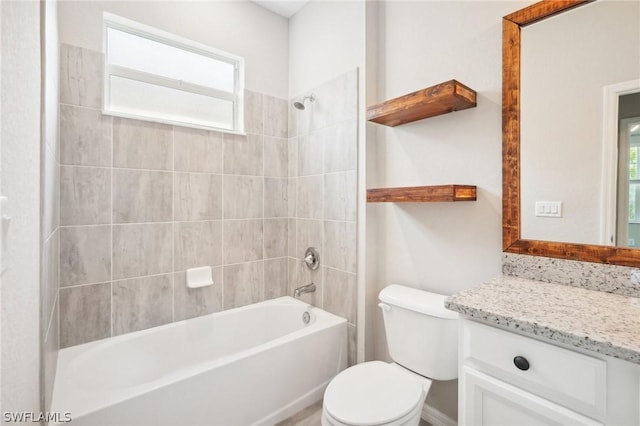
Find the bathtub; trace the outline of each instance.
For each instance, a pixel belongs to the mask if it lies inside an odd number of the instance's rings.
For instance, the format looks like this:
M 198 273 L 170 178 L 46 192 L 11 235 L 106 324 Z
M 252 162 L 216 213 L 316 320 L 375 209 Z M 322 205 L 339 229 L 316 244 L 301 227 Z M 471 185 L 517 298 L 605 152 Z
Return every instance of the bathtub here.
M 269 425 L 285 419 L 321 398 L 328 382 L 347 365 L 347 323 L 344 319 L 290 297 L 283 297 L 251 305 L 60 350 L 51 412 L 70 413 L 72 426 L 89 425 Z M 309 323 L 302 322 L 305 311 L 311 315 Z

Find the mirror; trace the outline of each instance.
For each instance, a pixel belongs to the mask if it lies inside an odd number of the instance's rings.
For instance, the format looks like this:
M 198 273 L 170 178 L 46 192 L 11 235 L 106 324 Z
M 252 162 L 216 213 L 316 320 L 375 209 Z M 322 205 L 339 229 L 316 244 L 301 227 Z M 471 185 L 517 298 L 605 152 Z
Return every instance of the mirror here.
M 638 2 L 596 1 L 575 0 L 571 1 L 542 1 L 508 15 L 503 19 L 503 250 L 509 252 L 640 267 L 640 250 L 625 247 L 633 238 L 630 233 L 635 226 L 631 208 L 635 208 L 636 179 L 633 174 L 634 140 L 632 136 L 619 159 L 623 165 L 619 173 L 617 153 L 619 118 L 617 114 L 621 97 L 634 92 L 633 83 L 640 86 L 638 24 L 639 11 L 612 15 L 612 24 L 617 30 L 604 29 L 605 7 L 638 7 Z M 624 47 L 606 47 L 601 44 L 604 38 L 622 37 Z M 583 42 L 591 37 L 590 51 L 567 46 L 568 42 Z M 536 212 L 558 215 L 557 201 L 562 202 L 560 218 L 535 216 Z M 621 55 L 599 64 L 598 59 L 626 51 L 631 58 Z M 627 187 L 618 189 L 618 173 L 628 178 Z M 603 136 L 613 140 L 609 149 L 603 149 Z M 629 26 L 628 19 L 635 20 L 634 26 L 624 35 Z M 594 144 L 586 145 L 586 139 L 595 140 Z M 578 27 L 585 27 L 586 33 L 579 33 Z M 612 246 L 612 240 L 622 242 Z M 615 111 L 613 118 L 607 110 Z M 537 209 L 536 202 L 544 202 Z
M 616 98 L 620 85 L 629 84 L 623 91 L 640 90 L 632 84 L 640 77 L 640 2 L 600 0 L 521 28 L 521 232 L 524 239 L 563 241 L 578 243 L 627 246 L 629 238 L 617 238 L 615 219 L 625 217 L 614 206 L 618 194 L 615 185 L 617 162 L 606 164 L 604 144 L 610 144 L 613 151 L 611 158 L 617 158 L 618 138 L 602 138 L 607 123 L 615 127 L 620 120 L 617 101 L 612 111 L 607 111 L 604 93 L 609 87 Z M 605 184 L 610 168 L 613 172 L 612 188 Z M 630 195 L 627 183 L 625 199 Z

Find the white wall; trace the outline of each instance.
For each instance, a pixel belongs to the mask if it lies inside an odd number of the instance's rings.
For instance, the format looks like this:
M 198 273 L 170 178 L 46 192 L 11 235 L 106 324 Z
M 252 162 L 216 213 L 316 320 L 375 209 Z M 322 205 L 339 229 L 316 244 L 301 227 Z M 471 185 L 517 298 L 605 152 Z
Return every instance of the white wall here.
M 572 10 L 522 29 L 521 96 L 522 124 L 521 154 L 522 238 L 529 239 L 594 244 L 603 244 L 600 238 L 601 218 L 603 111 L 603 87 L 640 78 L 640 2 L 631 1 L 599 1 Z M 563 218 L 542 218 L 534 216 L 535 201 L 563 201 Z M 568 37 L 567 28 L 571 29 Z
M 0 2 L 1 29 L 0 52 L 0 107 L 2 112 L 0 120 L 1 162 L 0 192 L 9 198 L 8 211 L 4 213 L 12 217 L 11 223 L 3 237 L 6 249 L 2 263 L 7 269 L 1 278 L 0 299 L 1 350 L 0 367 L 2 378 L 0 386 L 0 399 L 3 412 L 18 411 L 28 411 L 39 412 L 40 405 L 39 392 L 40 379 L 39 372 L 39 281 L 40 229 L 39 224 L 40 184 L 40 2 Z
M 364 66 L 365 53 L 364 49 L 365 31 L 365 4 L 364 0 L 343 1 L 317 0 L 310 2 L 290 19 L 289 32 L 289 93 L 290 97 L 301 95 L 307 90 L 351 69 Z
M 246 0 L 239 1 L 209 1 L 205 2 L 175 1 L 150 2 L 146 1 L 61 1 L 59 7 L 60 42 L 98 51 L 102 51 L 102 12 L 106 11 L 194 40 L 245 58 L 246 89 L 256 91 L 282 98 L 288 98 L 288 20 Z
M 392 282 L 448 295 L 473 287 L 501 273 L 501 69 L 502 17 L 529 4 L 525 2 L 462 1 L 433 1 L 411 2 L 389 1 L 380 4 L 378 26 L 378 99 L 369 102 L 380 102 L 455 78 L 478 92 L 478 107 L 423 120 L 393 128 L 378 126 L 376 146 L 377 158 L 372 155 L 377 167 L 366 176 L 371 186 L 386 187 L 445 184 L 469 184 L 477 186 L 477 201 L 456 203 L 372 204 L 367 205 L 368 214 L 377 214 L 378 259 L 377 292 Z M 452 417 L 456 417 L 456 385 L 452 382 L 434 386 L 427 402 Z M 388 359 L 381 315 L 375 312 L 375 358 Z
M 378 183 L 382 186 L 402 186 L 458 183 L 477 185 L 479 198 L 476 202 L 372 205 L 382 211 L 380 236 L 383 252 L 380 262 L 380 287 L 395 282 L 446 294 L 452 294 L 478 284 L 483 280 L 500 273 L 501 257 L 501 17 L 526 5 L 521 2 L 463 1 L 436 2 L 386 2 L 381 11 L 380 37 L 379 102 L 454 78 L 478 92 L 478 107 L 423 120 L 393 128 L 379 127 Z

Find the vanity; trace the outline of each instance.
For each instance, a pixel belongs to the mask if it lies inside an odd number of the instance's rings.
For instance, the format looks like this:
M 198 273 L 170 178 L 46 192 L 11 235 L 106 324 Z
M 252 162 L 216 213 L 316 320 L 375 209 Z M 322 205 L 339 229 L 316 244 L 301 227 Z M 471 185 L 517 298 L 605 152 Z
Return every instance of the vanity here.
M 447 298 L 446 307 L 461 314 L 459 341 L 459 425 L 640 425 L 640 269 L 640 236 L 636 239 L 633 229 L 640 228 L 640 197 L 640 183 L 635 172 L 640 134 L 633 134 L 640 126 L 640 94 L 640 5 L 636 2 L 615 2 L 604 0 L 545 0 L 503 17 L 503 74 L 502 101 L 503 127 L 503 253 L 523 263 L 530 262 L 528 273 L 514 273 L 512 266 L 503 262 L 503 276 Z M 567 278 L 566 271 L 553 271 L 559 264 L 576 274 Z M 604 27 L 605 16 L 615 16 L 610 27 Z M 607 56 L 621 52 L 631 54 L 632 58 Z M 589 46 L 565 44 L 570 41 L 580 43 L 590 39 Z M 599 43 L 608 37 L 614 40 L 610 46 Z M 631 109 L 622 108 L 628 98 L 633 104 Z
M 568 424 L 595 425 L 599 424 L 622 425 L 640 425 L 640 299 L 569 286 L 504 276 L 450 297 L 445 306 L 461 314 L 459 353 L 459 425 L 535 425 Z

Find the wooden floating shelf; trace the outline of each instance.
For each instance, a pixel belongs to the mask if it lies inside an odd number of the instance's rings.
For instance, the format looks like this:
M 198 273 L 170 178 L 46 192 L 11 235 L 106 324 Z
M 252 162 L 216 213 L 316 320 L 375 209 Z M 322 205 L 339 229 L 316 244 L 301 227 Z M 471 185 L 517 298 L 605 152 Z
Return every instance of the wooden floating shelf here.
M 477 106 L 475 91 L 455 80 L 452 80 L 371 106 L 367 107 L 367 120 L 392 127 L 411 122 Z
M 367 190 L 367 202 L 445 202 L 472 201 L 476 201 L 476 186 L 466 185 L 438 185 L 434 186 L 423 186 L 411 187 L 389 188 L 376 188 Z

